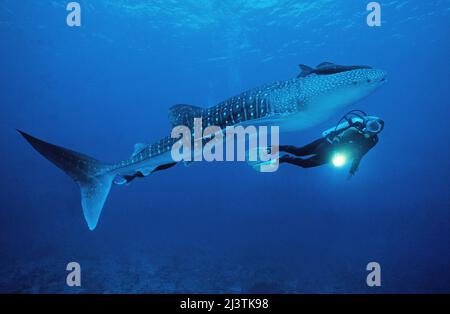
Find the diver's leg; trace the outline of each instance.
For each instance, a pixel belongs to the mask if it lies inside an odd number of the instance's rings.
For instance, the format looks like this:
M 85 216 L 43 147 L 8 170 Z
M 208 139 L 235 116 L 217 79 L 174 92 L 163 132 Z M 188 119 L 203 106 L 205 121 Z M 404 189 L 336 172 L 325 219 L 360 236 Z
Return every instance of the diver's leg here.
M 297 158 L 289 156 L 286 155 L 279 158 L 280 165 L 282 163 L 288 163 L 294 165 L 299 166 L 303 168 L 308 168 L 320 166 L 326 163 L 327 162 L 322 156 L 316 155 L 313 156 L 309 158 L 304 159 L 302 158 Z
M 280 152 L 284 152 L 297 156 L 304 156 L 311 155 L 317 153 L 318 148 L 327 140 L 323 138 L 314 141 L 302 147 L 298 147 L 287 145 L 281 145 L 279 146 L 279 150 Z

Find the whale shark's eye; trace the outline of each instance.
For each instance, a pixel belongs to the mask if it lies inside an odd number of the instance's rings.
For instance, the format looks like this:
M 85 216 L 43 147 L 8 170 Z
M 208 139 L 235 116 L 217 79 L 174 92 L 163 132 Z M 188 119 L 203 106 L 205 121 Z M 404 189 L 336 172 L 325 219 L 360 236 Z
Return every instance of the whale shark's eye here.
M 356 85 L 357 83 L 357 81 L 354 81 L 353 84 Z
M 369 79 L 366 81 L 369 83 L 372 81 Z

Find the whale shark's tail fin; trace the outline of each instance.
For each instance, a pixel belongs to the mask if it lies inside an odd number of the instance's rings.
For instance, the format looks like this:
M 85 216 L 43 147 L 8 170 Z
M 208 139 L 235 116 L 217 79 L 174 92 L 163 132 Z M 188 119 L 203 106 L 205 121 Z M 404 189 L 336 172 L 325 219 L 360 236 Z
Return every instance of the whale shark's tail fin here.
M 104 204 L 108 195 L 115 175 L 109 171 L 109 166 L 93 158 L 71 150 L 48 143 L 38 139 L 22 131 L 17 131 L 42 155 L 66 173 L 79 185 L 81 192 L 81 199 L 84 216 L 90 230 L 94 230 L 97 224 Z

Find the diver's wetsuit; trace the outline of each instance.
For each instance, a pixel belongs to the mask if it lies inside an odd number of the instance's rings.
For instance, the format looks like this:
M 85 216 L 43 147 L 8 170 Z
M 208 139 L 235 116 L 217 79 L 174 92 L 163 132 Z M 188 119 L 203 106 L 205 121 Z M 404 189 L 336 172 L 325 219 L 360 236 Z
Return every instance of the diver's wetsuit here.
M 280 157 L 280 163 L 288 163 L 305 168 L 316 167 L 328 163 L 332 158 L 333 154 L 340 152 L 344 152 L 352 157 L 353 161 L 349 174 L 354 175 L 358 168 L 360 162 L 364 155 L 378 143 L 378 135 L 369 136 L 361 131 L 359 125 L 354 125 L 346 129 L 334 133 L 325 138 L 318 139 L 307 145 L 302 147 L 288 146 L 280 146 L 279 148 L 280 152 L 285 152 L 297 156 L 313 156 L 306 158 L 298 158 L 287 155 Z

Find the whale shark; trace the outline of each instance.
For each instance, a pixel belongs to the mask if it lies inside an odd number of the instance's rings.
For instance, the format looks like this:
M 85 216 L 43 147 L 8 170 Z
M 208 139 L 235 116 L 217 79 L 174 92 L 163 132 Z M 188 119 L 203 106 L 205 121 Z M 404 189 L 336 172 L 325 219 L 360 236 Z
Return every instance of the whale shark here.
M 323 64 L 318 66 L 322 71 L 308 69 L 308 73 L 302 72 L 299 76 L 283 81 L 279 81 L 255 88 L 228 99 L 208 108 L 185 104 L 174 105 L 169 110 L 169 120 L 173 128 L 180 125 L 191 127 L 195 118 L 201 118 L 204 126 L 217 126 L 224 129 L 230 126 L 251 125 L 279 126 L 280 132 L 302 131 L 330 119 L 337 110 L 347 107 L 369 95 L 386 82 L 386 71 L 366 66 L 340 66 L 326 62 L 326 72 Z M 156 171 L 166 170 L 176 164 L 171 157 L 171 148 L 178 139 L 167 136 L 149 145 L 140 143 L 136 144 L 130 158 L 112 164 L 103 162 L 84 154 L 43 141 L 22 131 L 17 130 L 33 148 L 72 178 L 79 186 L 81 193 L 81 205 L 85 219 L 90 230 L 94 230 L 98 224 L 99 218 L 112 185 L 130 183 L 133 179 L 145 177 Z

